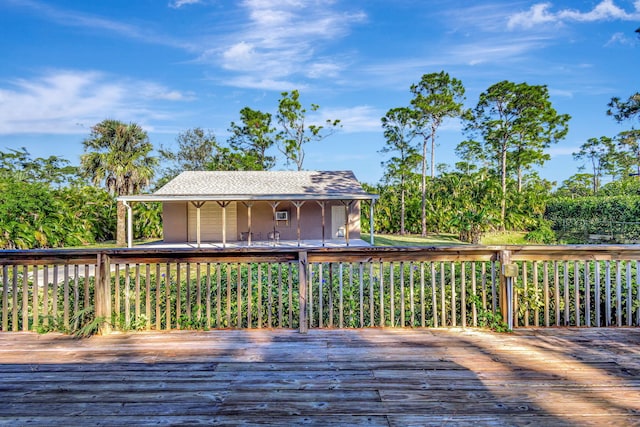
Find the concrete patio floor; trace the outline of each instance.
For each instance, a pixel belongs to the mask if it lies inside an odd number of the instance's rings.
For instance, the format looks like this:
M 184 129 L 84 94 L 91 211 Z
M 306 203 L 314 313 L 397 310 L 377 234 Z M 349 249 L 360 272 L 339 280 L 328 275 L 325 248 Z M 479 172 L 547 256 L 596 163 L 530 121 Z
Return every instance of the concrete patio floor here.
M 224 246 L 222 242 L 201 242 L 200 248 L 213 248 L 217 249 L 226 248 L 244 248 L 248 247 L 259 248 L 307 248 L 330 247 L 346 247 L 347 245 L 344 239 L 335 239 L 331 240 L 325 240 L 324 246 L 322 240 L 302 240 L 299 242 L 296 240 L 281 240 L 275 243 L 267 240 L 262 240 L 252 241 L 250 246 L 247 241 L 228 241 Z M 161 241 L 135 245 L 134 248 L 157 248 L 161 249 L 172 248 L 199 248 L 196 242 L 168 243 Z M 369 243 L 361 239 L 350 239 L 348 247 L 364 247 L 371 246 Z

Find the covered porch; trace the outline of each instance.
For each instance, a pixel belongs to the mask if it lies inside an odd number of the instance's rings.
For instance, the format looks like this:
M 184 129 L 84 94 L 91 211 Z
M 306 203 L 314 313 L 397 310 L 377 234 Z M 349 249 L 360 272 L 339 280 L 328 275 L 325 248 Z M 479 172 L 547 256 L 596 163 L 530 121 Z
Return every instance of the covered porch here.
M 160 202 L 163 208 L 163 241 L 167 244 L 188 244 L 199 249 L 207 244 L 223 248 L 241 246 L 288 246 L 294 241 L 296 247 L 311 246 L 360 246 L 360 221 L 362 208 L 369 208 L 370 230 L 374 229 L 374 205 L 379 196 L 366 192 L 351 171 L 192 171 L 182 173 L 154 193 L 147 195 L 122 196 L 117 199 L 127 207 L 127 246 L 133 247 L 133 203 Z M 308 243 L 320 241 L 319 245 Z M 369 244 L 373 245 L 373 236 Z

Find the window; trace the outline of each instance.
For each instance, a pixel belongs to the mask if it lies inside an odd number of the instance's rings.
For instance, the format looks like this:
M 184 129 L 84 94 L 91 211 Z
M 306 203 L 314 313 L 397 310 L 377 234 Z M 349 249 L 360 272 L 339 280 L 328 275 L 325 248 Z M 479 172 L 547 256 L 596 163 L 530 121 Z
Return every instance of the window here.
M 288 219 L 288 211 L 277 211 L 276 214 L 276 221 L 287 221 Z

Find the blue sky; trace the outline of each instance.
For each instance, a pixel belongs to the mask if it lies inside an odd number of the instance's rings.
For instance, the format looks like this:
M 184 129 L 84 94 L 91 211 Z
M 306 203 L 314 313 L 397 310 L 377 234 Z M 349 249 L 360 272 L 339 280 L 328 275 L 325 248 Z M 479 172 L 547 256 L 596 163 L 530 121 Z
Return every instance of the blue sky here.
M 604 114 L 611 96 L 626 98 L 639 90 L 640 42 L 633 31 L 640 26 L 640 0 L 561 1 L 359 0 L 111 0 L 102 2 L 78 0 L 0 0 L 0 149 L 25 147 L 34 156 L 59 155 L 78 165 L 83 141 L 93 125 L 106 118 L 138 123 L 148 131 L 154 146 L 176 147 L 175 137 L 193 126 L 212 130 L 220 141 L 226 141 L 229 122 L 238 120 L 238 112 L 245 106 L 274 113 L 282 91 L 299 90 L 303 104 L 317 103 L 321 108 L 310 120 L 341 119 L 342 131 L 307 148 L 306 169 L 353 169 L 360 180 L 374 184 L 382 175 L 380 150 L 384 143 L 379 119 L 391 108 L 409 105 L 411 84 L 419 81 L 423 74 L 444 70 L 465 84 L 467 108 L 476 105 L 479 93 L 501 80 L 548 85 L 555 109 L 572 116 L 568 137 L 550 150 L 552 158 L 540 174 L 559 183 L 579 170 L 571 154 L 590 137 L 613 136 L 633 123 L 620 125 Z M 453 148 L 464 138 L 459 121 L 448 121 L 440 131 L 435 161 L 452 165 L 457 161 Z

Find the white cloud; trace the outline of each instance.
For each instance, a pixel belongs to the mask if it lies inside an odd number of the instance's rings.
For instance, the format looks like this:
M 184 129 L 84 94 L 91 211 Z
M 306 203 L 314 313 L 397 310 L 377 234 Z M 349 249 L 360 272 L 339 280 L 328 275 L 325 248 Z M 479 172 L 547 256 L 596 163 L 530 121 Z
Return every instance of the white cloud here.
M 168 46 L 181 49 L 193 50 L 194 46 L 186 42 L 153 31 L 143 27 L 122 22 L 103 18 L 99 16 L 74 11 L 56 7 L 34 0 L 10 0 L 17 6 L 30 9 L 47 19 L 60 25 L 83 28 L 89 31 L 104 31 L 132 39 L 140 40 L 149 43 Z
M 625 34 L 621 32 L 615 32 L 605 44 L 605 46 L 622 45 L 628 46 L 632 46 L 636 44 L 636 39 L 629 37 Z
M 310 117 L 311 121 L 319 125 L 324 125 L 327 120 L 332 120 L 340 119 L 341 131 L 348 133 L 365 132 L 381 132 L 381 124 L 380 119 L 385 113 L 370 106 L 364 106 L 357 106 L 349 108 L 320 108 L 318 117 Z
M 527 11 L 514 14 L 509 19 L 507 25 L 509 29 L 522 28 L 527 29 L 546 24 L 561 24 L 567 21 L 586 22 L 592 22 L 608 20 L 636 20 L 640 19 L 640 1 L 634 2 L 634 12 L 628 12 L 616 5 L 613 0 L 603 0 L 590 11 L 584 12 L 572 9 L 565 9 L 555 12 L 551 11 L 552 3 L 539 3 L 534 5 Z
M 175 8 L 177 9 L 183 7 L 181 6 L 190 5 L 201 3 L 202 0 L 174 0 L 169 3 L 169 7 Z
M 238 86 L 245 82 L 251 87 L 270 85 L 280 82 L 291 80 L 294 76 L 312 78 L 334 76 L 345 67 L 335 58 L 317 58 L 318 53 L 329 43 L 348 34 L 351 26 L 365 19 L 365 14 L 358 12 L 353 13 L 337 10 L 332 0 L 319 0 L 312 2 L 289 0 L 276 1 L 264 0 L 245 0 L 242 5 L 248 16 L 248 22 L 241 26 L 241 30 L 231 34 L 221 49 L 202 49 L 205 53 L 199 58 L 204 61 L 215 60 L 225 69 L 240 73 L 240 75 L 230 80 L 229 84 Z
M 86 128 L 106 118 L 121 118 L 128 121 L 142 122 L 169 117 L 158 105 L 158 101 L 182 101 L 192 99 L 192 95 L 182 93 L 151 82 L 119 80 L 98 72 L 56 70 L 35 79 L 18 79 L 0 88 L 0 134 L 50 133 L 55 134 L 86 133 Z

